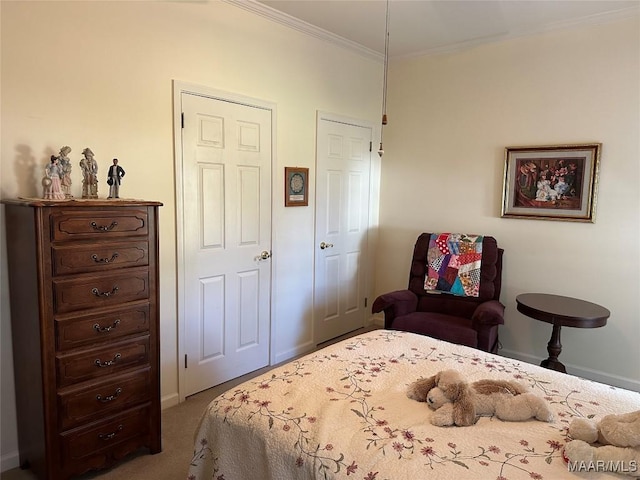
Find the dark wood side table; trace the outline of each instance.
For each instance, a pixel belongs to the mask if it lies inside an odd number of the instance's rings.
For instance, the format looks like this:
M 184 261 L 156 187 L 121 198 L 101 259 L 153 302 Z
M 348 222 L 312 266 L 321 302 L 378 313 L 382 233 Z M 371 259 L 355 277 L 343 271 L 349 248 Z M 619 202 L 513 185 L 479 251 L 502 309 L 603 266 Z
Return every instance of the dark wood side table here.
M 552 324 L 553 328 L 552 335 L 547 347 L 549 358 L 541 362 L 541 366 L 554 370 L 566 373 L 565 367 L 558 359 L 562 349 L 560 339 L 561 327 L 594 328 L 604 326 L 610 314 L 609 310 L 597 304 L 574 298 L 550 294 L 534 293 L 527 293 L 516 296 L 517 310 L 529 317 Z

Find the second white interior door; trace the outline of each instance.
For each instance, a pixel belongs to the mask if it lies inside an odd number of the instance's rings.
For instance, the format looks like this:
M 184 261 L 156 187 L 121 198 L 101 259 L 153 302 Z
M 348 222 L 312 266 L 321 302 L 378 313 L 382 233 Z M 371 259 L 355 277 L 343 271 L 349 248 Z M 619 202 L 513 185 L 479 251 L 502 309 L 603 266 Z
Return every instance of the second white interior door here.
M 339 117 L 319 113 L 317 131 L 316 214 L 314 311 L 316 343 L 321 343 L 364 326 L 365 314 L 365 284 L 369 211 L 372 129 Z

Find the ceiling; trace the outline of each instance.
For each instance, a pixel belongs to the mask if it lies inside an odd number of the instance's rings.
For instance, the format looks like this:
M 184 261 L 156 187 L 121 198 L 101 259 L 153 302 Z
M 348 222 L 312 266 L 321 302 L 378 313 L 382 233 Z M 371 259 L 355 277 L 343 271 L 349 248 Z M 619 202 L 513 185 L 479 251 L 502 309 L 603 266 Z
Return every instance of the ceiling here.
M 637 14 L 640 10 L 640 0 L 393 0 L 389 0 L 389 58 L 415 56 L 459 50 L 481 44 L 557 29 L 587 24 L 601 23 Z M 384 54 L 386 0 L 227 0 L 240 6 L 258 11 L 262 15 L 315 35 L 334 39 L 375 56 Z

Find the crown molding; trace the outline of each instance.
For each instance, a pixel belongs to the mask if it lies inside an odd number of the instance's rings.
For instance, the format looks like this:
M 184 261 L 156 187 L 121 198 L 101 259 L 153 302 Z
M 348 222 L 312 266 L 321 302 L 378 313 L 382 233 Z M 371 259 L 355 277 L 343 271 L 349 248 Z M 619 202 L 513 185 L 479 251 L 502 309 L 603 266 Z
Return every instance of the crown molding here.
M 630 7 L 614 11 L 591 15 L 584 17 L 558 22 L 551 23 L 543 27 L 504 34 L 497 34 L 433 48 L 404 55 L 393 57 L 396 59 L 408 59 L 426 56 L 432 56 L 459 52 L 477 47 L 483 45 L 507 41 L 515 39 L 577 28 L 606 24 L 611 22 L 618 21 L 640 15 L 640 3 L 636 6 Z
M 609 23 L 640 15 L 640 3 L 638 5 L 617 10 L 549 24 L 541 28 L 495 35 L 478 38 L 443 46 L 436 47 L 408 54 L 392 56 L 392 59 L 407 59 L 425 56 L 431 56 L 458 52 L 471 49 L 481 45 L 506 41 L 519 38 L 575 28 Z M 272 8 L 255 0 L 222 0 L 222 1 L 303 33 L 346 49 L 379 62 L 384 62 L 384 55 L 361 45 Z
M 227 3 L 233 5 L 265 18 L 303 33 L 333 44 L 374 60 L 379 61 L 383 61 L 384 55 L 371 49 L 315 26 L 265 5 L 254 0 L 221 0 Z

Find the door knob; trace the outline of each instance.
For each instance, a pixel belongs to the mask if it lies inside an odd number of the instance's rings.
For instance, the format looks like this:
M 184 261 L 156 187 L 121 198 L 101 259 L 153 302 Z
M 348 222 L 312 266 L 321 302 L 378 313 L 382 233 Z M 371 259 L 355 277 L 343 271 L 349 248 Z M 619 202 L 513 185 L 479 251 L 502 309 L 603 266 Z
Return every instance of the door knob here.
M 259 257 L 259 260 L 265 260 L 271 257 L 271 252 L 264 250 L 266 251 L 262 251 Z
M 327 243 L 323 241 L 323 242 L 320 243 L 320 247 L 321 249 L 325 249 L 330 248 L 334 246 L 332 243 Z

